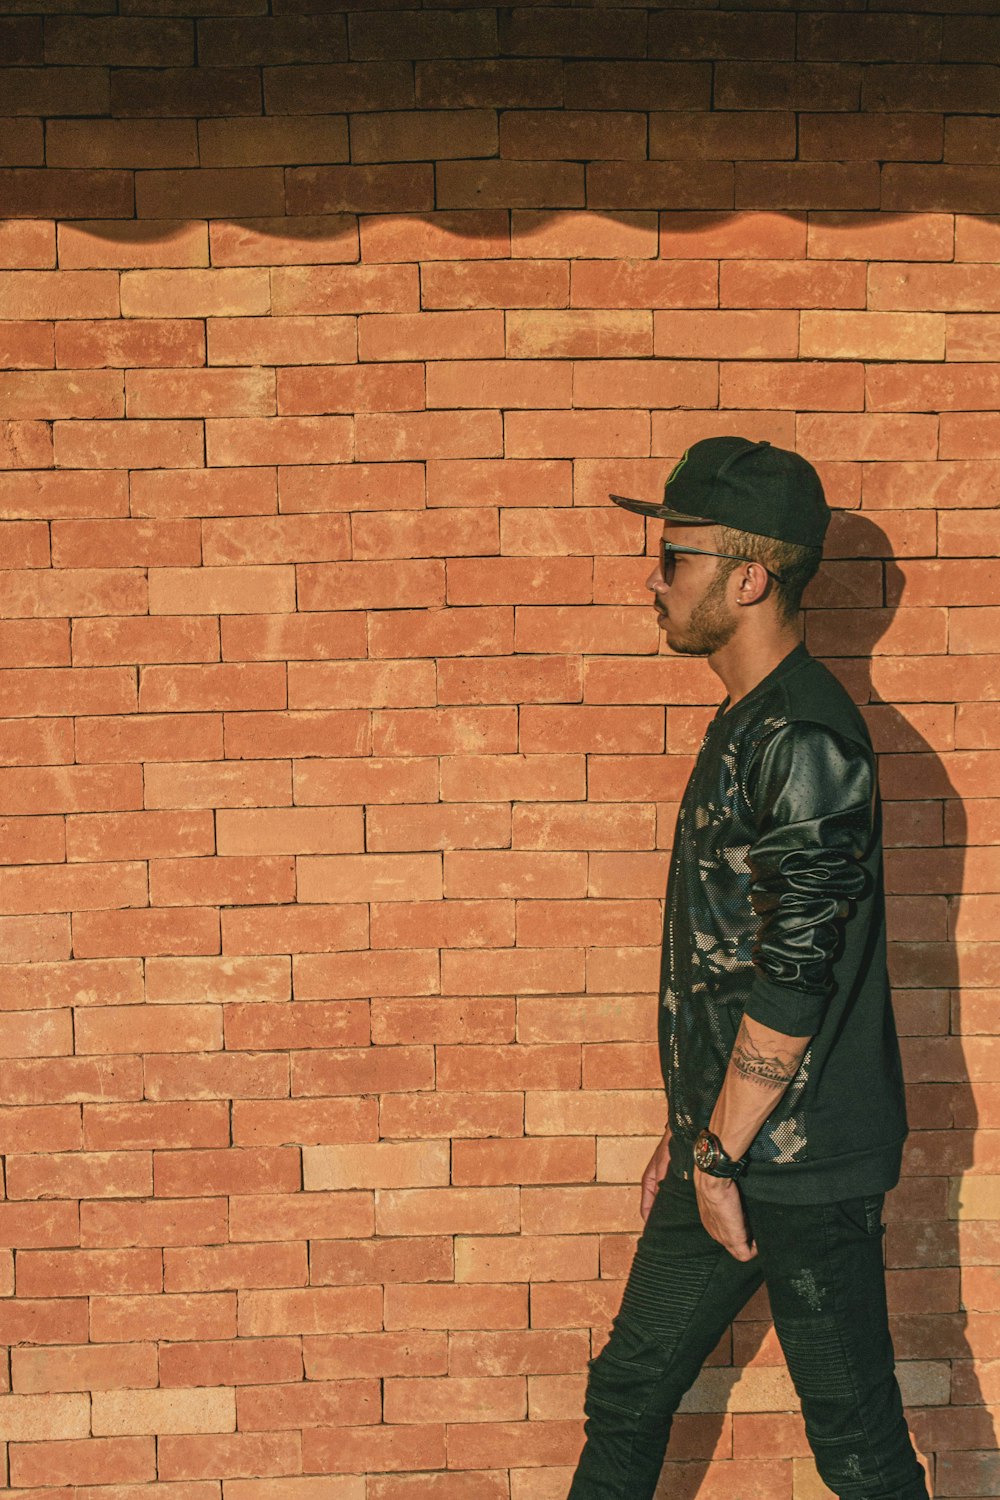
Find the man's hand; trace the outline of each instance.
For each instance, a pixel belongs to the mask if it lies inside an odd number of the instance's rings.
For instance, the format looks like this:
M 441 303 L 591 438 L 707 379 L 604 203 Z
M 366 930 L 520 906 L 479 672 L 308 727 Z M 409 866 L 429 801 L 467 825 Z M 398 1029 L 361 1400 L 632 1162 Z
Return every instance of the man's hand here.
M 668 1125 L 661 1141 L 657 1146 L 642 1176 L 642 1185 L 640 1210 L 642 1219 L 645 1222 L 661 1182 L 667 1171 L 669 1163 L 669 1152 L 670 1130 Z
M 694 1179 L 700 1216 L 706 1231 L 739 1261 L 749 1261 L 757 1255 L 757 1248 L 752 1239 L 737 1181 L 716 1177 L 695 1167 Z

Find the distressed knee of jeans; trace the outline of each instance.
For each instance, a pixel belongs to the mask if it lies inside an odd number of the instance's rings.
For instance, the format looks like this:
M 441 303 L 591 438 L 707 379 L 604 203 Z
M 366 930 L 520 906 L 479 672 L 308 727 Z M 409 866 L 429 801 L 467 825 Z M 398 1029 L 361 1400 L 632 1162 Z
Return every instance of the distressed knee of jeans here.
M 882 1478 L 872 1457 L 864 1434 L 859 1432 L 834 1440 L 817 1439 L 806 1428 L 820 1478 L 836 1495 L 856 1497 L 861 1500 L 872 1494 L 883 1492 Z
M 829 1316 L 797 1319 L 784 1317 L 778 1328 L 779 1337 L 791 1377 L 799 1396 L 805 1400 L 812 1398 L 842 1403 L 853 1399 L 854 1385 L 843 1346 L 836 1317 Z

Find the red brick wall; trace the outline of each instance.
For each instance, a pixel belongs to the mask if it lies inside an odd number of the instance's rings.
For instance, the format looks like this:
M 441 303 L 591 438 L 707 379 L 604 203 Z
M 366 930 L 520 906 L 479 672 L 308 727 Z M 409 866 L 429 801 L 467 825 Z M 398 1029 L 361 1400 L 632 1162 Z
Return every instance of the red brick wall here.
M 237 0 L 193 21 L 169 0 L 29 9 L 17 0 L 0 23 L 0 364 L 2 559 L 0 795 L 4 1201 L 0 1205 L 1 1436 L 10 1490 L 55 1500 L 137 1500 L 155 1482 L 173 1500 L 563 1500 L 581 1441 L 586 1359 L 603 1344 L 638 1230 L 638 1178 L 665 1118 L 653 1038 L 661 901 L 678 797 L 721 686 L 705 665 L 658 650 L 642 521 L 609 505 L 608 489 L 654 496 L 680 449 L 704 434 L 733 431 L 797 447 L 818 464 L 837 512 L 806 616 L 806 639 L 861 703 L 881 757 L 894 985 L 913 1123 L 904 1182 L 888 1201 L 888 1283 L 900 1373 L 913 1431 L 942 1497 L 1000 1492 L 993 1417 L 1000 1398 L 998 815 L 997 495 L 1000 490 L 999 21 L 989 0 L 801 9 L 792 4 L 403 9 L 395 4 Z M 665 1494 L 815 1500 L 821 1490 L 762 1294 L 719 1346 L 675 1425 Z

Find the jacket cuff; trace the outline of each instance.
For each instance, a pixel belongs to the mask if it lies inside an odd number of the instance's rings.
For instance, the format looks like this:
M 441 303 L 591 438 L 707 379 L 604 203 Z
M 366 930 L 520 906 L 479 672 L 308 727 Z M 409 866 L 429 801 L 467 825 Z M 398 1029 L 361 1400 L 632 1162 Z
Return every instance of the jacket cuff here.
M 827 1004 L 825 996 L 807 993 L 789 986 L 774 983 L 757 972 L 754 977 L 743 1014 L 766 1026 L 790 1036 L 802 1037 L 815 1035 L 820 1028 Z

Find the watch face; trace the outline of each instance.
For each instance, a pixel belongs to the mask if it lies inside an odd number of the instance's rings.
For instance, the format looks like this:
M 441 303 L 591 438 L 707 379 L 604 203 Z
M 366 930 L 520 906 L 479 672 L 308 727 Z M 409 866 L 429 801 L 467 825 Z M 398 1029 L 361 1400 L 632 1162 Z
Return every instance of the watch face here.
M 714 1145 L 710 1137 L 703 1135 L 697 1139 L 694 1154 L 698 1166 L 703 1169 L 711 1167 L 716 1162 L 716 1153 Z

